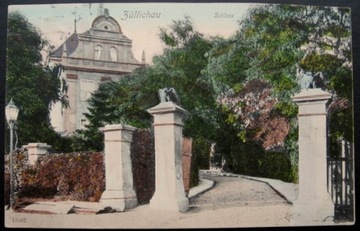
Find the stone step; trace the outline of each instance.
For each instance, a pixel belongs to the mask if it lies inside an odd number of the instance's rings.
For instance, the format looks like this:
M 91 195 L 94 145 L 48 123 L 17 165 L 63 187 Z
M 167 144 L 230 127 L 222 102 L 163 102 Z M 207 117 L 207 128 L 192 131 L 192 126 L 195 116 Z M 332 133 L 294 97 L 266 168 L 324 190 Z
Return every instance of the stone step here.
M 23 212 L 31 213 L 54 214 L 68 214 L 72 213 L 81 214 L 94 214 L 111 213 L 116 211 L 109 206 L 106 206 L 99 203 L 84 202 L 74 201 L 59 201 L 57 202 L 36 202 L 27 206 L 20 211 Z
M 36 202 L 34 203 L 29 205 L 22 209 L 22 211 L 27 212 L 38 213 L 57 214 L 69 214 L 74 206 L 73 204 L 68 204 L 56 202 Z

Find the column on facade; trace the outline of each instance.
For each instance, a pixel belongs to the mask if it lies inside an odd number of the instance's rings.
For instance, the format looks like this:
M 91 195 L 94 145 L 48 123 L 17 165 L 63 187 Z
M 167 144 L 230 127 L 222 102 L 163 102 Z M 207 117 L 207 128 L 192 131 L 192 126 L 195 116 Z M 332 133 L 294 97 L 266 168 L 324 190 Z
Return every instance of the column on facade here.
M 137 198 L 133 186 L 133 179 L 131 158 L 130 156 L 132 139 L 135 128 L 127 125 L 116 124 L 112 125 L 107 125 L 100 129 L 104 134 L 105 165 L 106 189 L 101 196 L 100 203 L 109 206 L 118 211 L 123 211 L 126 209 L 132 208 L 137 206 Z

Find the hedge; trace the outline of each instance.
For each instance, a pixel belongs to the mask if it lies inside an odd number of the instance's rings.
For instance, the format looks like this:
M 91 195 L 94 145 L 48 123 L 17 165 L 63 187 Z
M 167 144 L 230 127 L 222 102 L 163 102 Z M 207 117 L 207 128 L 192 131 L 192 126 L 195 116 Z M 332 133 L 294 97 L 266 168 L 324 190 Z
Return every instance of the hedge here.
M 35 165 L 29 165 L 27 153 L 26 149 L 17 149 L 14 153 L 15 191 L 19 198 L 25 197 L 34 198 L 54 198 L 70 200 L 98 202 L 105 188 L 105 177 L 104 152 L 84 152 L 62 153 L 51 153 L 39 158 Z M 152 130 L 146 129 L 138 129 L 134 131 L 131 149 L 131 154 L 134 189 L 137 195 L 139 204 L 144 204 L 149 202 L 155 191 L 155 160 L 154 137 Z M 193 150 L 191 168 L 191 187 L 196 186 L 199 181 L 199 167 L 205 168 L 208 166 L 208 157 L 210 150 L 210 146 L 208 142 L 200 139 L 195 139 L 193 143 Z M 8 181 L 4 188 L 8 190 Z M 5 165 L 8 167 L 8 160 Z M 5 195 L 10 194 L 5 191 Z

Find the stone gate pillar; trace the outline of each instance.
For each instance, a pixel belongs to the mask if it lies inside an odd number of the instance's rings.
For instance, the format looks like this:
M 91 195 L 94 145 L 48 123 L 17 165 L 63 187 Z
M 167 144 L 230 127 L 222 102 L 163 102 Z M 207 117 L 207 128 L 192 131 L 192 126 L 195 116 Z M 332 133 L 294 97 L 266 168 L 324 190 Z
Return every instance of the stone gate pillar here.
M 28 157 L 29 163 L 30 165 L 34 165 L 38 159 L 42 156 L 46 155 L 48 152 L 48 151 L 52 146 L 45 143 L 29 143 L 26 145 L 24 145 L 22 146 L 28 150 Z
M 137 206 L 137 197 L 133 187 L 133 182 L 132 165 L 130 156 L 131 144 L 133 135 L 134 127 L 126 125 L 116 124 L 112 125 L 107 125 L 103 128 L 99 129 L 104 133 L 105 166 L 106 188 L 101 197 L 100 203 L 109 206 L 118 211 L 120 211 Z
M 298 115 L 299 131 L 299 194 L 298 198 L 293 204 L 293 219 L 292 223 L 301 225 L 315 223 L 332 220 L 334 215 L 334 205 L 327 189 L 327 101 L 331 98 L 331 94 L 318 88 L 303 90 L 298 94 L 291 98 L 299 107 Z
M 185 212 L 188 210 L 189 204 L 188 200 L 185 195 L 182 170 L 182 137 L 183 117 L 188 113 L 186 111 L 172 102 L 163 102 L 148 110 L 148 111 L 154 118 L 155 151 L 155 190 L 154 195 L 150 201 L 151 208 Z

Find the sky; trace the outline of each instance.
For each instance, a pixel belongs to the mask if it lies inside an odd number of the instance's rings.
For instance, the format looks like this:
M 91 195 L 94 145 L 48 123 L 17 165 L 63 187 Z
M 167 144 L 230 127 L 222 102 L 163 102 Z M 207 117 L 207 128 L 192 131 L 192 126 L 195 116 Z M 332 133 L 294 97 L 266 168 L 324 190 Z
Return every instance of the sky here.
M 162 54 L 163 46 L 159 38 L 160 28 L 169 28 L 173 20 L 181 20 L 186 16 L 190 16 L 195 30 L 203 34 L 207 37 L 214 36 L 219 36 L 228 37 L 234 34 L 239 26 L 239 20 L 245 17 L 247 11 L 252 4 L 240 3 L 137 3 L 102 3 L 102 9 L 108 8 L 110 15 L 120 24 L 123 34 L 133 41 L 133 52 L 136 59 L 141 61 L 142 52 L 145 51 L 147 63 L 151 63 L 151 56 Z M 74 32 L 74 20 L 77 20 L 76 27 L 77 33 L 82 33 L 90 29 L 93 21 L 98 15 L 98 12 L 101 8 L 100 4 L 83 4 L 54 4 L 32 5 L 9 5 L 8 12 L 18 11 L 22 14 L 37 28 L 44 38 L 57 48 Z

